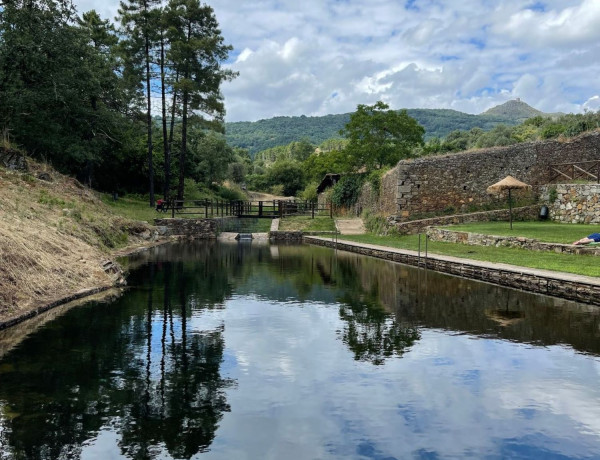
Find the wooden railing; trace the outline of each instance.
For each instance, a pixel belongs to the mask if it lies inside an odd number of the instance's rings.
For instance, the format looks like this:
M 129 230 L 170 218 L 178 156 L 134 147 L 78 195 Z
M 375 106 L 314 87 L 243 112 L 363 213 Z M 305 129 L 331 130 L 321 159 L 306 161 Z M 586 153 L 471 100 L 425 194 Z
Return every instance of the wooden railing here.
M 170 213 L 172 217 L 193 217 L 216 218 L 224 217 L 255 218 L 281 218 L 296 215 L 311 215 L 313 218 L 315 214 L 326 212 L 331 216 L 332 211 L 329 206 L 318 205 L 318 203 L 304 200 L 281 200 L 259 201 L 244 201 L 196 200 L 192 201 L 172 200 L 157 206 L 157 211 Z
M 593 180 L 600 183 L 600 161 L 588 161 L 584 162 L 566 163 L 553 164 L 549 165 L 549 182 L 552 183 L 558 181 Z

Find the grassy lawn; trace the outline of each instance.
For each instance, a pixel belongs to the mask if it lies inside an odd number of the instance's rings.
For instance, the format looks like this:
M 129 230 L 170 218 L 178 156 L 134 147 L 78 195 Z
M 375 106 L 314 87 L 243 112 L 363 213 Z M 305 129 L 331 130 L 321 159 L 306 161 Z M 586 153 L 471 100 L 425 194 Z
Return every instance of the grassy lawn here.
M 565 272 L 590 276 L 600 276 L 600 259 L 594 256 L 586 255 L 576 255 L 560 254 L 549 252 L 536 252 L 514 248 L 488 247 L 428 241 L 428 252 L 442 255 L 446 255 L 483 261 L 499 263 L 505 263 L 519 266 Z M 341 235 L 337 238 L 363 243 L 374 244 L 403 249 L 418 250 L 418 235 L 400 236 L 378 236 L 370 234 L 363 235 Z M 422 237 L 420 250 L 424 251 L 424 237 Z
M 111 194 L 101 194 L 102 201 L 116 214 L 118 214 L 133 220 L 145 221 L 151 223 L 157 218 L 170 217 L 170 213 L 165 213 L 157 212 L 154 207 L 150 207 L 148 199 L 133 195 L 128 195 L 124 197 L 119 197 L 117 201 L 113 201 Z
M 513 222 L 513 229 L 511 230 L 508 222 L 484 222 L 464 224 L 450 226 L 446 227 L 451 230 L 456 230 L 484 234 L 504 236 L 511 236 L 531 238 L 546 242 L 569 244 L 579 239 L 592 233 L 600 232 L 600 225 L 568 224 L 546 221 L 531 221 L 529 222 Z
M 335 225 L 334 220 L 328 216 L 317 216 L 313 219 L 309 216 L 295 216 L 291 217 L 287 217 L 280 219 L 279 230 L 284 231 L 335 231 Z

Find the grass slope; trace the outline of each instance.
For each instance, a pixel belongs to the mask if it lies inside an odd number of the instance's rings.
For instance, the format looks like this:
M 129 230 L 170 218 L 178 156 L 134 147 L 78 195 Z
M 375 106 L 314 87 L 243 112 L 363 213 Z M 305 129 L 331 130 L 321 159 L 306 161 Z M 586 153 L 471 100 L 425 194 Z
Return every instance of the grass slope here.
M 29 161 L 29 172 L 17 172 L 0 168 L 0 291 L 0 321 L 17 316 L 33 308 L 73 294 L 81 290 L 112 285 L 115 279 L 104 271 L 103 264 L 109 258 L 113 249 L 142 240 L 138 236 L 149 230 L 148 224 L 115 215 L 100 199 L 96 193 L 84 187 L 74 179 L 61 175 L 48 167 Z M 50 181 L 37 179 L 43 172 Z

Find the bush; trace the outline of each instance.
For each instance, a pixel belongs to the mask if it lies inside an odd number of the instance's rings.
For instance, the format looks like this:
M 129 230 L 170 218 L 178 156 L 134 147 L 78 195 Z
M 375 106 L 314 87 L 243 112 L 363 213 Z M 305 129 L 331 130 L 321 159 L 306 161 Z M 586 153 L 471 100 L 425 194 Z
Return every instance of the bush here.
M 290 196 L 294 196 L 300 190 L 304 189 L 304 171 L 300 163 L 293 161 L 280 161 L 273 164 L 268 170 L 266 175 L 269 185 L 274 186 L 279 185 L 283 185 L 283 195 Z
M 367 180 L 371 186 L 373 192 L 378 195 L 380 194 L 382 178 L 383 176 L 390 168 L 381 168 L 383 169 L 374 170 L 367 176 Z
M 264 192 L 268 191 L 269 187 L 269 182 L 265 174 L 252 174 L 246 176 L 246 181 L 247 189 L 250 190 Z
M 269 192 L 273 195 L 280 196 L 284 196 L 285 188 L 283 184 L 277 184 L 270 187 Z
M 555 138 L 564 133 L 567 127 L 559 123 L 551 123 L 543 127 L 541 134 L 542 139 L 548 139 Z
M 397 229 L 392 225 L 390 225 L 386 218 L 382 216 L 377 214 L 373 214 L 368 211 L 364 211 L 362 217 L 365 224 L 365 228 L 370 232 L 376 235 L 384 236 L 388 235 L 397 234 Z
M 216 192 L 219 198 L 227 201 L 231 201 L 246 200 L 247 198 L 246 196 L 239 187 L 230 188 L 222 186 L 217 186 Z
M 331 198 L 332 202 L 335 206 L 342 207 L 342 206 L 349 207 L 353 206 L 357 202 L 363 181 L 363 177 L 358 175 L 349 175 L 343 177 L 336 183 L 332 189 L 332 193 Z
M 319 183 L 315 181 L 309 183 L 301 194 L 301 198 L 308 201 L 315 201 L 315 203 L 318 199 L 317 189 L 319 185 Z

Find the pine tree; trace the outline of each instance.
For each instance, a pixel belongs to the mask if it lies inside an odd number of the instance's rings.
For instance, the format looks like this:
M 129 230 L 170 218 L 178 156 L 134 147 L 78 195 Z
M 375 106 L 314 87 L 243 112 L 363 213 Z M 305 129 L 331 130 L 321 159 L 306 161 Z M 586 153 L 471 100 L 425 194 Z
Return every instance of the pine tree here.
M 151 53 L 157 38 L 156 31 L 159 20 L 160 10 L 155 8 L 161 0 L 127 0 L 120 2 L 119 14 L 124 33 L 128 38 L 130 49 L 133 53 L 142 52 L 145 71 L 146 112 L 147 134 L 147 154 L 149 181 L 149 196 L 150 206 L 154 206 L 155 202 L 154 189 L 154 180 L 152 127 L 151 70 Z
M 221 67 L 221 62 L 227 59 L 231 46 L 225 45 L 214 12 L 210 6 L 201 4 L 198 0 L 171 0 L 168 6 L 169 22 L 171 26 L 169 30 L 171 47 L 168 54 L 178 72 L 178 78 L 174 85 L 175 94 L 180 102 L 180 112 L 182 120 L 181 146 L 179 161 L 178 199 L 183 199 L 186 156 L 188 139 L 188 124 L 192 115 L 207 122 L 214 127 L 222 122 L 225 111 L 220 86 L 222 82 L 234 78 L 237 74 Z

